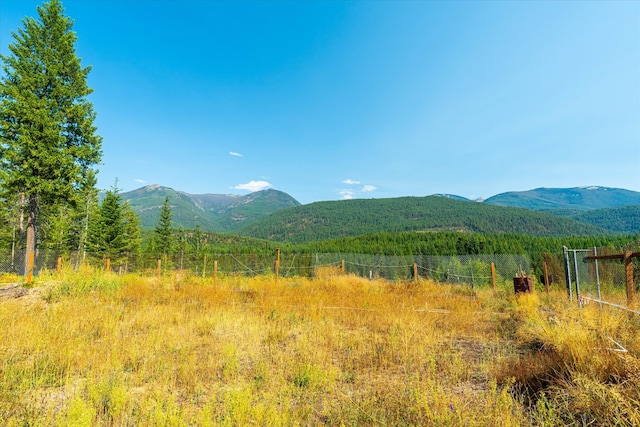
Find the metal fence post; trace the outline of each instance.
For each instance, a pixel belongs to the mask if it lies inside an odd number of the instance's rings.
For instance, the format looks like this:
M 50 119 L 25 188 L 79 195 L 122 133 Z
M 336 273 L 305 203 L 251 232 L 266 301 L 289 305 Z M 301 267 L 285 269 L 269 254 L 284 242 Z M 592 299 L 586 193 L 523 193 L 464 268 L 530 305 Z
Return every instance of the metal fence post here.
M 576 297 L 580 305 L 581 305 L 580 301 L 580 293 L 579 276 L 577 258 L 577 251 L 573 250 L 574 267 L 575 271 L 576 291 Z
M 602 299 L 601 294 L 599 271 L 598 259 L 595 259 L 595 269 L 596 281 L 597 297 L 599 301 L 603 300 Z M 597 257 L 597 248 L 595 247 L 593 248 L 594 254 L 594 256 Z M 599 305 L 599 308 L 602 309 L 602 303 L 600 301 Z
M 633 274 L 632 251 L 625 251 L 624 258 L 624 262 L 626 277 L 627 303 L 628 308 L 633 308 L 635 290 L 633 280 Z
M 569 297 L 569 300 L 572 301 L 571 277 L 571 274 L 569 260 L 569 251 L 567 247 L 563 245 L 564 261 L 565 275 L 567 292 Z

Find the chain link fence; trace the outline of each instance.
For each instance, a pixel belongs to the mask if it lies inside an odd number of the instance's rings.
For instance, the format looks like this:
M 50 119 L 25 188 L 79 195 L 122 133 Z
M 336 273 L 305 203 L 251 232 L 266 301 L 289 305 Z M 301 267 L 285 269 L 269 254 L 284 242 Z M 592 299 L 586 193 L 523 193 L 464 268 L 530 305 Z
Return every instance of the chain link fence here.
M 592 302 L 629 309 L 629 290 L 633 294 L 638 293 L 640 281 L 640 258 L 634 257 L 629 259 L 631 264 L 628 271 L 621 249 L 606 248 L 572 249 L 564 248 L 564 267 L 565 273 L 563 277 L 567 292 L 570 300 L 576 300 L 580 305 Z M 631 277 L 626 276 L 629 270 Z M 627 289 L 628 284 L 633 288 Z
M 0 251 L 0 273 L 21 274 L 24 272 L 24 255 L 22 254 L 11 253 L 3 254 Z
M 362 254 L 316 254 L 313 259 L 317 265 L 327 265 L 344 266 L 345 273 L 371 278 L 383 278 L 389 280 L 413 280 L 416 274 L 421 278 L 431 279 L 441 283 L 447 283 L 466 284 L 472 286 L 492 286 L 491 263 L 495 266 L 496 282 L 501 283 L 508 281 L 520 272 L 531 273 L 531 263 L 529 257 L 525 255 L 509 255 L 501 254 L 479 255 L 439 256 L 393 256 Z
M 279 258 L 277 273 L 280 277 L 313 277 L 318 267 L 332 267 L 340 269 L 345 273 L 371 279 L 383 279 L 391 281 L 411 281 L 417 278 L 430 279 L 443 283 L 465 284 L 473 287 L 492 285 L 492 264 L 494 268 L 496 282 L 500 284 L 510 282 L 514 276 L 523 272 L 528 274 L 532 271 L 531 260 L 525 255 L 506 255 L 500 254 L 484 255 L 438 256 L 396 256 L 344 253 L 283 253 Z M 145 275 L 152 275 L 174 271 L 187 271 L 191 274 L 205 277 L 229 275 L 244 276 L 272 275 L 276 273 L 276 255 L 272 253 L 204 254 L 178 254 L 157 256 L 152 254 L 127 254 L 108 258 L 102 255 L 76 252 L 66 253 L 40 250 L 36 253 L 33 272 L 35 276 L 43 270 L 55 270 L 60 267 L 77 269 L 84 263 L 99 269 L 106 269 L 119 274 L 133 273 Z M 0 253 L 0 273 L 24 274 L 24 254 Z
M 410 255 L 402 256 L 344 253 L 282 253 L 278 258 L 276 252 L 223 254 L 176 254 L 165 256 L 149 254 L 127 254 L 109 258 L 99 254 L 71 252 L 61 253 L 53 251 L 40 250 L 36 252 L 33 270 L 35 278 L 44 270 L 55 271 L 60 265 L 64 268 L 78 269 L 81 265 L 89 265 L 97 269 L 108 269 L 117 274 L 133 273 L 143 275 L 154 275 L 177 271 L 184 271 L 196 276 L 205 277 L 232 275 L 249 277 L 276 274 L 280 277 L 313 277 L 319 267 L 332 267 L 345 273 L 371 279 L 383 279 L 391 281 L 412 281 L 418 278 L 433 280 L 440 283 L 464 284 L 473 287 L 492 286 L 494 280 L 501 288 L 509 288 L 514 278 L 523 274 L 532 277 L 542 271 L 541 264 L 545 266 L 552 287 L 566 289 L 569 299 L 582 304 L 591 302 L 599 304 L 616 305 L 630 310 L 628 285 L 631 272 L 635 301 L 640 303 L 640 257 L 634 257 L 625 264 L 623 259 L 592 259 L 596 256 L 613 256 L 625 251 L 640 251 L 640 247 L 628 248 L 604 248 L 566 249 L 562 252 L 544 255 L 534 264 L 528 256 L 499 254 L 446 256 Z M 21 277 L 25 271 L 24 253 L 7 251 L 0 253 L 0 275 L 7 273 Z M 535 280 L 541 290 L 545 277 L 537 276 Z
M 215 273 L 232 275 L 255 276 L 275 273 L 275 257 L 269 253 L 215 254 L 179 254 L 165 255 L 143 254 L 125 254 L 108 257 L 103 255 L 90 253 L 45 251 L 39 250 L 35 255 L 33 271 L 35 276 L 43 270 L 55 270 L 59 268 L 59 264 L 66 268 L 77 269 L 84 264 L 100 269 L 106 269 L 119 274 L 133 273 L 145 275 L 152 275 L 174 271 L 187 271 L 191 274 L 205 277 L 209 277 Z M 291 254 L 281 259 L 279 270 L 280 276 L 312 276 L 311 254 Z M 7 254 L 0 253 L 0 273 L 11 273 L 19 275 L 24 274 L 24 255 L 14 256 Z

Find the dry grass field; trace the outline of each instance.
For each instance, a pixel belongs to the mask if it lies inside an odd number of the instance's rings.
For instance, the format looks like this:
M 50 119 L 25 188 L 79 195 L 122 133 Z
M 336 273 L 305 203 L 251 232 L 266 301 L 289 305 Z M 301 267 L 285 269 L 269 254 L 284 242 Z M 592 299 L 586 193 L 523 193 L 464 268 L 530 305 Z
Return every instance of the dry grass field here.
M 395 283 L 339 275 L 335 269 L 319 270 L 315 278 L 280 279 L 276 284 L 274 277 L 202 279 L 179 273 L 161 277 L 119 276 L 86 269 L 57 275 L 42 274 L 26 296 L 0 301 L 0 421 L 7 426 L 97 426 L 396 425 L 472 426 L 561 425 L 640 425 L 640 364 L 636 358 L 640 349 L 640 316 L 590 306 L 580 309 L 568 303 L 564 292 L 516 296 L 508 286 L 498 292 L 429 282 Z

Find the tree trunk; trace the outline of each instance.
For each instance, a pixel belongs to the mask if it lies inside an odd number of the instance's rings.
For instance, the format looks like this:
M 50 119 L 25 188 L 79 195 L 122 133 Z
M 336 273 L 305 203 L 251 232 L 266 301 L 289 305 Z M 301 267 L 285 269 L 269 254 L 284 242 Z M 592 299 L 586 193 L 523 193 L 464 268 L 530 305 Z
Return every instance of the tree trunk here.
M 86 242 L 88 237 L 89 221 L 89 215 L 90 203 L 89 196 L 87 196 L 86 204 L 85 207 L 86 211 L 85 213 L 84 220 L 78 246 L 78 253 L 82 254 L 82 260 L 84 263 L 86 256 Z
M 33 194 L 29 196 L 29 200 L 27 216 L 26 243 L 25 251 L 24 274 L 26 276 L 28 275 L 29 271 L 32 267 L 30 264 L 31 254 L 35 254 L 36 238 L 36 226 L 38 210 L 38 202 L 37 195 Z

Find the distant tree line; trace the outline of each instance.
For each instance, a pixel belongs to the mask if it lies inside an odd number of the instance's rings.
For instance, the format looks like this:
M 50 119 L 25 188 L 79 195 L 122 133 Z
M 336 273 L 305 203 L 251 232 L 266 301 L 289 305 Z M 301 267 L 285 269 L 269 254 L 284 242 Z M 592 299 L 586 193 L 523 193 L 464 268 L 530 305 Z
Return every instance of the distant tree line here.
M 310 243 L 315 241 L 342 238 L 370 233 L 386 232 L 433 231 L 461 231 L 471 233 L 523 233 L 536 236 L 575 235 L 599 235 L 611 233 L 597 227 L 559 216 L 520 208 L 505 207 L 467 201 L 454 200 L 436 196 L 427 197 L 404 197 L 385 199 L 359 199 L 313 203 L 290 209 L 283 209 L 258 221 L 248 224 L 237 231 L 240 234 L 294 243 Z

